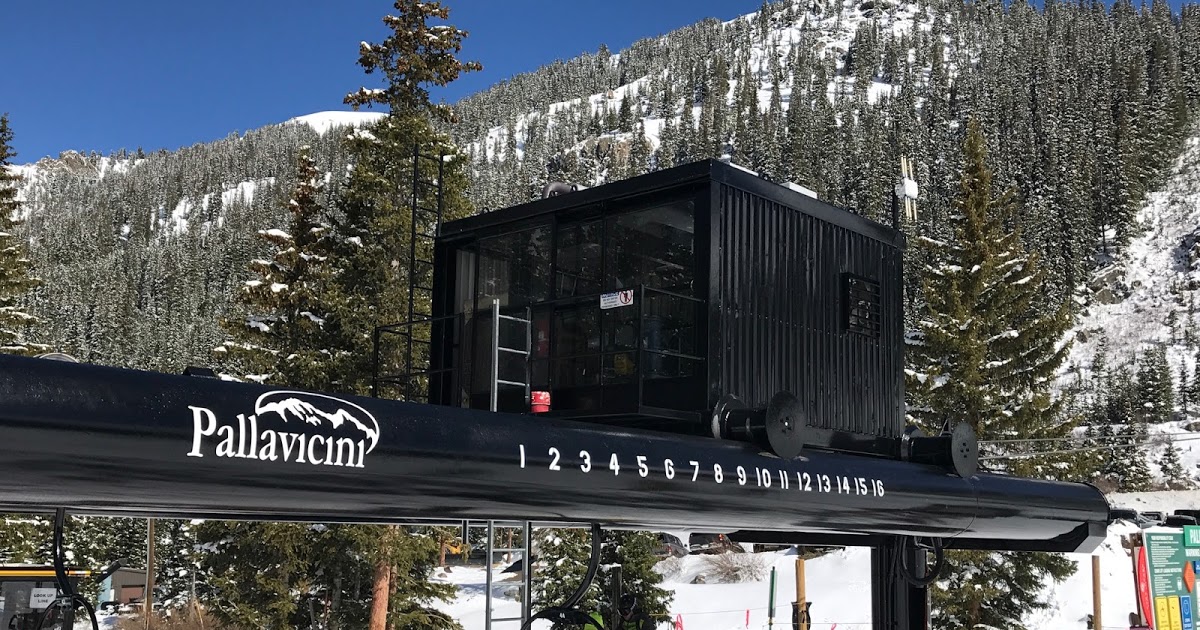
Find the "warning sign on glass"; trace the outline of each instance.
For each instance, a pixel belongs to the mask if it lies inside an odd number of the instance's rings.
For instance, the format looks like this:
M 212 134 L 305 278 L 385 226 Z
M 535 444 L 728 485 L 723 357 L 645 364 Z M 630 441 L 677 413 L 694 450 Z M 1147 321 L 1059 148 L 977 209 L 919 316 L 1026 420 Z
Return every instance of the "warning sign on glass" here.
M 600 305 L 601 309 L 607 309 L 618 308 L 632 305 L 634 300 L 634 294 L 633 290 L 624 290 L 620 291 L 602 294 L 600 297 Z

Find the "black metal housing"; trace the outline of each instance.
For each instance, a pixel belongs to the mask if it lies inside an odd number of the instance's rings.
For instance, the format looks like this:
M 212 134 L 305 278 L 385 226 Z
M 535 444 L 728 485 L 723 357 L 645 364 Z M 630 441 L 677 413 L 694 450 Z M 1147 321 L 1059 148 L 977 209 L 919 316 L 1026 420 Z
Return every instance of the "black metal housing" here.
M 430 403 L 486 409 L 486 379 L 479 368 L 491 343 L 488 310 L 494 297 L 502 300 L 502 313 L 533 318 L 532 388 L 552 391 L 553 415 L 684 433 L 713 435 L 712 413 L 725 397 L 736 397 L 746 409 L 765 409 L 776 394 L 787 391 L 798 398 L 804 423 L 819 430 L 816 442 L 894 456 L 895 445 L 874 438 L 898 438 L 903 430 L 902 233 L 719 161 L 702 161 L 595 188 L 567 193 L 444 224 L 437 244 Z M 523 390 L 510 388 L 499 395 L 499 410 L 528 412 Z M 630 290 L 632 305 L 601 310 L 601 294 Z M 515 358 L 501 368 L 503 379 L 521 381 L 522 360 Z M 501 332 L 503 345 L 514 345 L 523 332 Z
M 451 407 L 273 389 L 256 385 L 0 355 L 0 511 L 39 511 L 59 507 L 86 514 L 336 522 L 410 522 L 416 519 L 503 519 L 601 524 L 616 528 L 770 532 L 777 539 L 796 537 L 813 545 L 832 535 L 869 545 L 886 536 L 938 537 L 983 547 L 1086 552 L 1103 539 L 1109 508 L 1102 494 L 1092 486 L 980 474 L 965 479 L 933 466 L 882 458 L 813 451 L 786 461 L 745 443 Z

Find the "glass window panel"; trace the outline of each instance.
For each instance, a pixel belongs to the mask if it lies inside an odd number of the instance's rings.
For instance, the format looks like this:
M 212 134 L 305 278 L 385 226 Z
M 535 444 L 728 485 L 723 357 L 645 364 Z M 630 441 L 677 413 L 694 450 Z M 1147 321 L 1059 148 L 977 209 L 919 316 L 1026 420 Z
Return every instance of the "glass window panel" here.
M 694 289 L 694 204 L 691 199 L 658 206 L 643 210 L 621 214 L 608 219 L 607 228 L 605 290 L 633 288 L 641 284 L 651 287 L 692 296 Z
M 548 299 L 550 287 L 551 231 L 547 225 L 531 229 L 487 238 L 479 239 L 479 284 L 476 308 L 483 309 L 490 308 L 493 299 L 498 299 L 502 308 L 519 307 Z
M 560 226 L 558 236 L 558 253 L 556 279 L 556 296 L 567 297 L 589 295 L 599 293 L 601 289 L 602 243 L 602 223 L 597 220 L 584 223 Z
M 597 306 L 589 304 L 574 308 L 559 310 L 554 315 L 554 383 L 555 387 L 570 387 L 599 384 L 599 357 L 601 338 Z

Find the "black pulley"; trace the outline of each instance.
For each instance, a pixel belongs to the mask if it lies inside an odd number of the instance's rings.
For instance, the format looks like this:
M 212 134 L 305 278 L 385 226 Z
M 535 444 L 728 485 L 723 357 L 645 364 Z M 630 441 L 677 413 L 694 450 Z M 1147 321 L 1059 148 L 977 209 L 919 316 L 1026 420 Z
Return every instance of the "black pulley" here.
M 945 432 L 940 435 L 931 437 L 921 435 L 919 430 L 907 431 L 905 438 L 904 459 L 917 463 L 929 464 L 953 468 L 960 477 L 969 478 L 977 473 L 979 457 L 977 436 L 969 424 L 960 423 L 950 432 Z
M 787 392 L 778 392 L 769 402 L 765 409 L 747 409 L 735 396 L 727 396 L 720 401 L 713 413 L 714 436 L 753 443 L 785 459 L 793 459 L 799 456 L 804 446 L 807 426 L 802 408 L 795 396 Z

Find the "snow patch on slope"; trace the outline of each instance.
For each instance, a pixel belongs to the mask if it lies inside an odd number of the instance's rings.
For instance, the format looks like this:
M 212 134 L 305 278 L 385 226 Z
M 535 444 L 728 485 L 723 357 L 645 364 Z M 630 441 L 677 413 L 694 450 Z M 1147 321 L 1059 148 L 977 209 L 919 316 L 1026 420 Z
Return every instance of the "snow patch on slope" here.
M 186 232 L 192 213 L 199 210 L 207 211 L 214 202 L 215 193 L 204 194 L 198 201 L 190 197 L 185 197 L 180 200 L 167 219 L 158 221 L 158 228 L 170 227 L 174 232 L 181 233 Z M 262 187 L 270 187 L 276 185 L 276 178 L 268 177 L 253 181 L 240 182 L 226 188 L 220 193 L 222 208 L 228 208 L 236 204 L 244 206 L 252 205 L 257 191 Z M 223 225 L 224 219 L 223 214 L 214 217 L 218 226 Z
M 306 124 L 322 136 L 332 129 L 342 127 L 358 127 L 370 125 L 383 118 L 386 114 L 374 112 L 336 111 L 324 111 L 293 118 L 283 124 Z
M 1174 377 L 1178 375 L 1180 366 L 1186 366 L 1190 375 L 1194 367 L 1194 356 L 1183 346 L 1181 337 L 1173 337 L 1166 323 L 1172 310 L 1180 318 L 1179 333 L 1185 328 L 1189 298 L 1200 285 L 1200 171 L 1200 136 L 1188 139 L 1164 187 L 1151 193 L 1137 218 L 1144 231 L 1130 243 L 1117 262 L 1098 271 L 1093 283 L 1101 290 L 1082 311 L 1075 328 L 1077 337 L 1068 361 L 1069 369 L 1060 383 L 1066 385 L 1090 374 L 1098 343 L 1102 336 L 1107 339 L 1109 364 L 1115 366 L 1130 363 L 1147 349 L 1159 345 L 1166 346 Z

